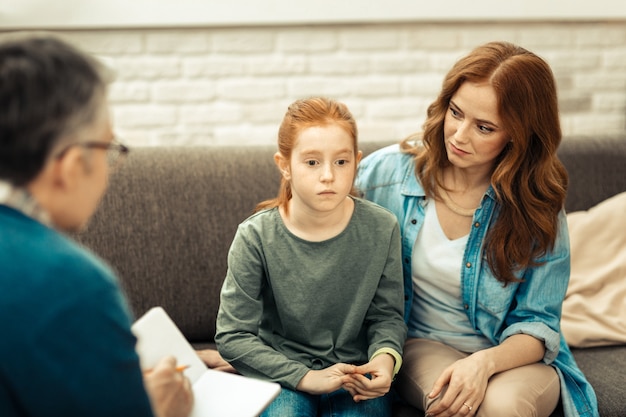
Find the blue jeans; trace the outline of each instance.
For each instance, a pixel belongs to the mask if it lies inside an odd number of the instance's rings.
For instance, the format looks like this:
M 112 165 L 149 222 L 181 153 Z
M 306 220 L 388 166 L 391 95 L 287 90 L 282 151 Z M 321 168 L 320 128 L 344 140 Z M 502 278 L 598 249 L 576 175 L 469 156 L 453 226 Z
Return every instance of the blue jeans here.
M 261 415 L 261 417 L 368 417 L 391 417 L 392 403 L 389 394 L 379 398 L 358 402 L 354 402 L 349 392 L 342 389 L 328 394 L 314 395 L 298 391 L 294 391 L 283 387 L 278 396 Z

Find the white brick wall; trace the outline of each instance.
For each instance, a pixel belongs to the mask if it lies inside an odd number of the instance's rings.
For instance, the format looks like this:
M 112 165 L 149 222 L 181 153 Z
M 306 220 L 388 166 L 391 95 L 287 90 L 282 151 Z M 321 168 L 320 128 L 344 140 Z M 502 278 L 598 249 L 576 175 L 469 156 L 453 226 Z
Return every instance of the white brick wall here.
M 418 23 L 355 25 L 288 26 L 264 27 L 63 31 L 59 33 L 102 58 L 114 71 L 117 77 L 110 91 L 116 131 L 131 145 L 190 144 L 273 144 L 278 126 L 288 104 L 295 99 L 311 95 L 328 95 L 345 102 L 357 117 L 361 140 L 399 139 L 419 129 L 427 107 L 437 93 L 443 76 L 455 60 L 480 43 L 492 40 L 509 40 L 542 55 L 552 66 L 558 81 L 564 134 L 626 134 L 626 21 L 609 22 L 552 22 Z

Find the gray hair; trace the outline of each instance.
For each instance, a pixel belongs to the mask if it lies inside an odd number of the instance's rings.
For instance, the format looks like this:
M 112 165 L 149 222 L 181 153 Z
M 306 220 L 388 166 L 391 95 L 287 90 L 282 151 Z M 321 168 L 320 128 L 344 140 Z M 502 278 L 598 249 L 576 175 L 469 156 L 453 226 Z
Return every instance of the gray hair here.
M 24 186 L 37 176 L 47 161 L 61 147 L 70 141 L 69 137 L 93 122 L 105 102 L 106 90 L 111 77 L 105 67 L 89 55 L 59 38 L 43 34 L 5 36 L 0 43 L 0 178 L 19 186 Z

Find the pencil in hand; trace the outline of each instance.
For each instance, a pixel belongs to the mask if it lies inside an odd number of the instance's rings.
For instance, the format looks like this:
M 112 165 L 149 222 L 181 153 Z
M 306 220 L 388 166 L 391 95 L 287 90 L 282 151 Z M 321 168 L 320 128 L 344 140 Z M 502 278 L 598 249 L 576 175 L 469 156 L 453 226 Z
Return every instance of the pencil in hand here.
M 175 368 L 175 370 L 180 373 L 182 373 L 183 372 L 191 366 L 189 365 L 180 365 Z M 152 369 L 148 369 L 143 372 L 144 375 L 146 375 L 152 372 L 154 370 Z

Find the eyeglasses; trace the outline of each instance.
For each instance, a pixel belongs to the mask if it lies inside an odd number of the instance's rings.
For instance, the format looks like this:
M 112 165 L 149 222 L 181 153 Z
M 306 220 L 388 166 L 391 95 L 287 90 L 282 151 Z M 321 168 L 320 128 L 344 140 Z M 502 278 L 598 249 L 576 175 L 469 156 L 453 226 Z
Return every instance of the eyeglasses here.
M 101 149 L 107 151 L 107 163 L 112 170 L 118 167 L 128 154 L 130 150 L 130 148 L 114 139 L 110 142 L 98 141 L 90 141 L 71 144 L 66 147 L 60 152 L 58 153 L 57 158 L 61 158 L 70 148 L 76 146 L 89 149 Z
M 116 140 L 109 142 L 103 142 L 93 141 L 76 144 L 79 146 L 90 149 L 102 149 L 107 151 L 107 162 L 110 168 L 113 169 L 120 165 L 129 153 L 130 149 L 125 145 L 121 143 Z

